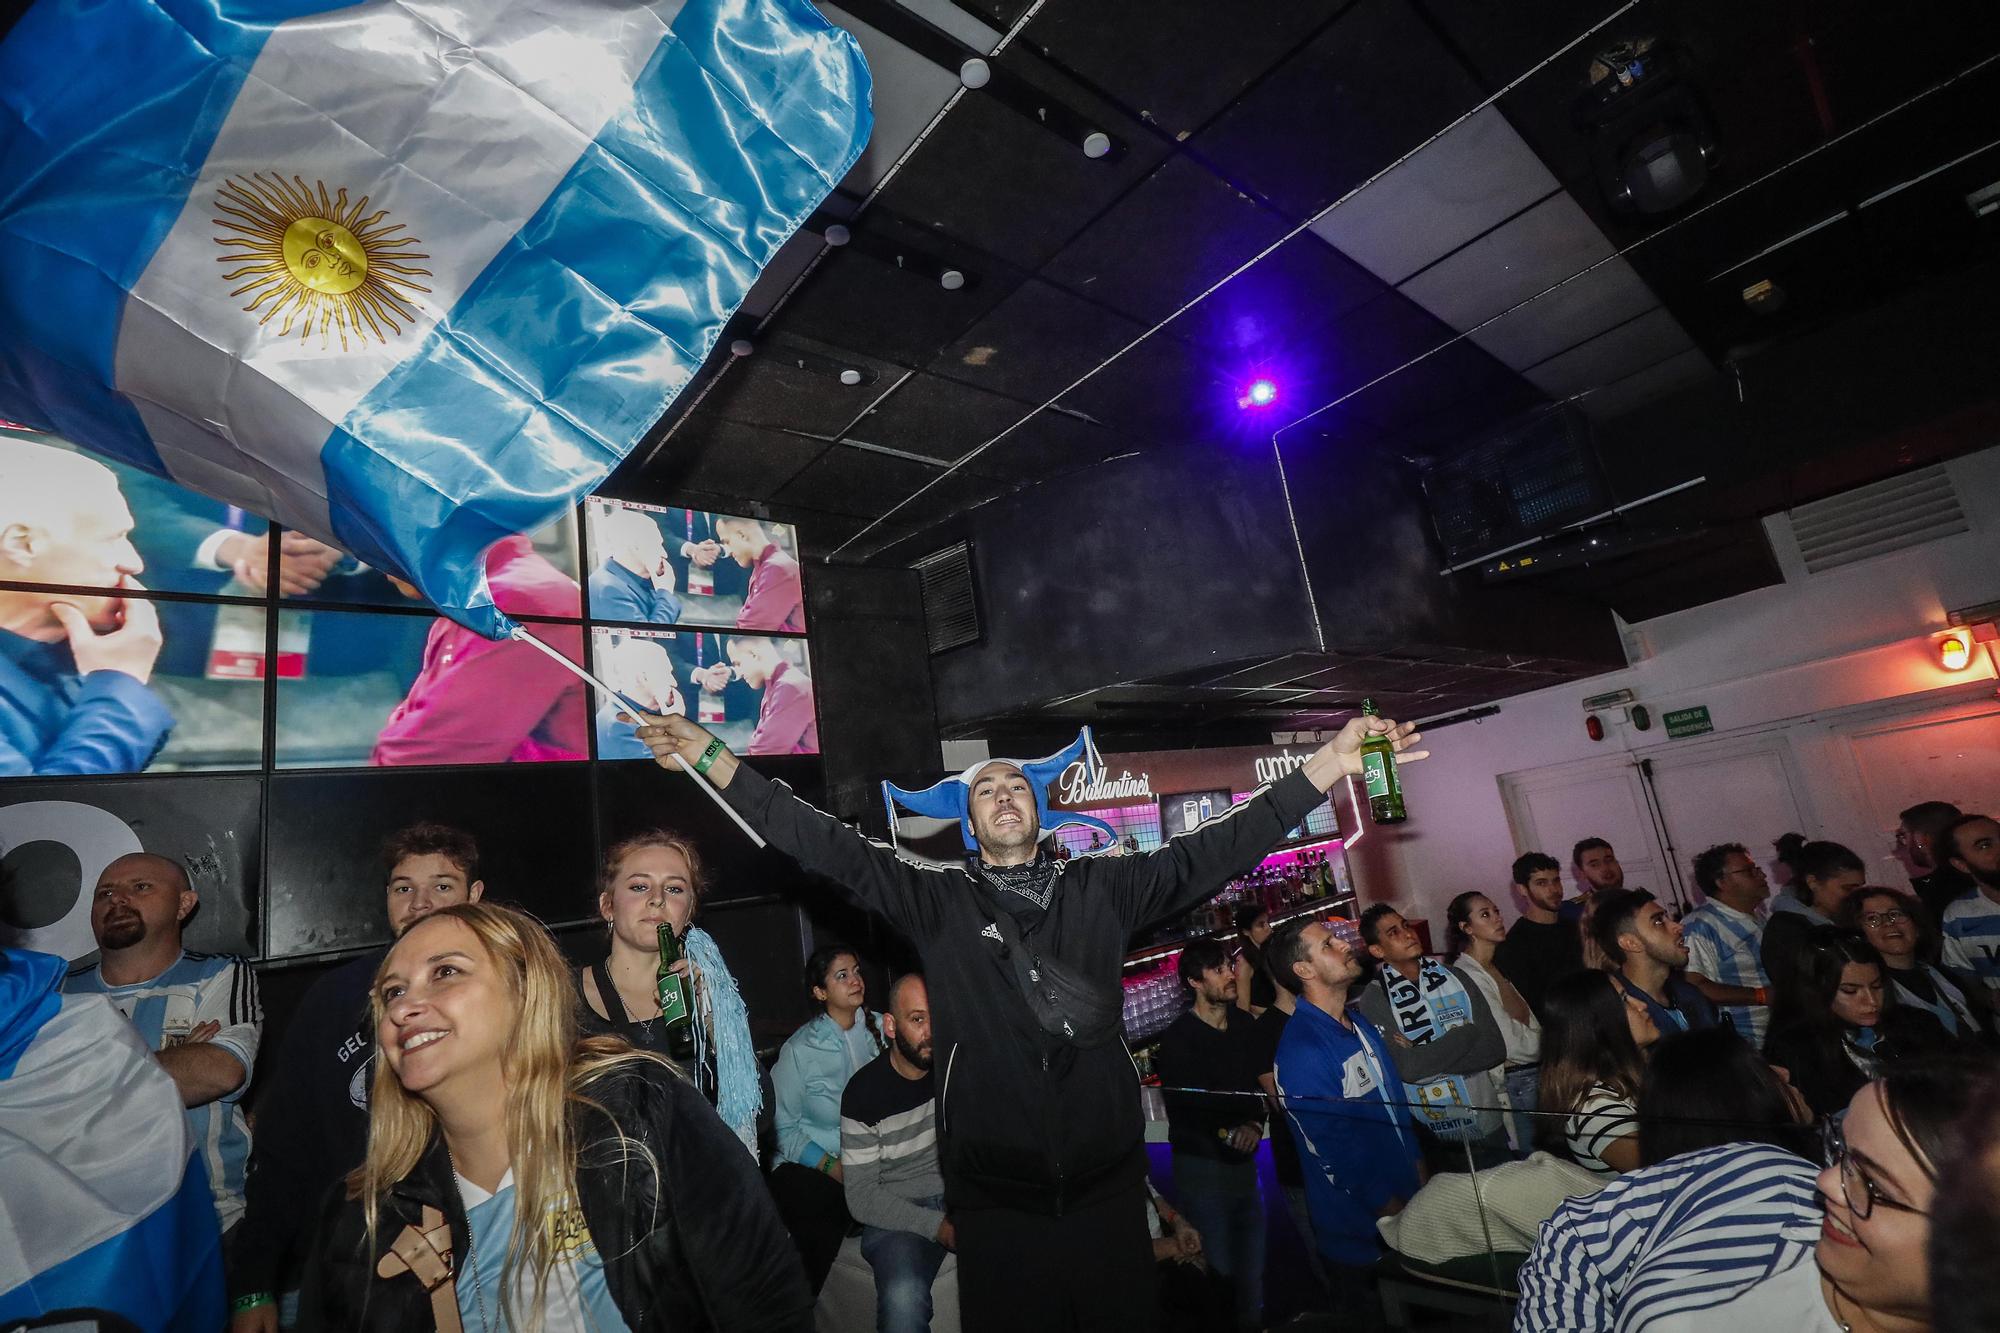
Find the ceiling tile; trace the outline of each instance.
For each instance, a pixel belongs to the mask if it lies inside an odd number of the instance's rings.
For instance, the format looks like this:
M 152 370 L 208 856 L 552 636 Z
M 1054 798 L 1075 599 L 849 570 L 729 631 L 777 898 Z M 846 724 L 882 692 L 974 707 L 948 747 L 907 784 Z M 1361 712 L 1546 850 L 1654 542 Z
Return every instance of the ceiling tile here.
M 1045 267 L 1042 275 L 1149 324 L 1165 317 L 1280 237 L 1286 229 L 1280 219 L 1196 164 L 1178 157 L 1169 159 Z
M 1403 0 L 1361 0 L 1193 140 L 1199 152 L 1301 222 L 1440 131 L 1481 99 L 1481 89 Z M 1235 21 L 1236 5 L 1214 7 Z
M 874 122 L 867 148 L 841 183 L 842 189 L 860 196 L 873 189 L 960 87 L 956 72 L 941 67 L 828 2 L 821 7 L 830 21 L 854 35 L 862 49 L 872 81 L 872 107 Z
M 1525 377 L 1552 397 L 1564 397 L 1618 381 L 1641 370 L 1693 350 L 1693 345 L 1672 315 L 1663 308 L 1637 318 L 1524 372 Z
M 1176 334 L 1204 346 L 1245 358 L 1248 366 L 1260 355 L 1276 356 L 1303 327 L 1320 325 L 1382 294 L 1384 286 L 1357 266 L 1310 235 L 1301 234 L 1232 279 L 1170 326 Z
M 1385 282 L 1397 283 L 1558 190 L 1558 183 L 1495 107 L 1479 111 L 1313 224 L 1313 231 Z
M 743 499 L 758 500 L 770 497 L 829 447 L 826 443 L 723 420 L 705 409 L 690 416 L 643 469 L 636 481 L 647 489 L 673 493 L 686 488 Z
M 965 469 L 982 475 L 1005 478 L 1019 482 L 1055 478 L 1137 450 L 1137 445 L 1117 432 L 1051 410 L 1038 413 L 963 465 Z
M 1470 338 L 1505 364 L 1523 370 L 1659 305 L 1657 298 L 1624 258 L 1615 258 L 1472 333 Z
M 1140 324 L 1040 280 L 1033 278 L 1021 285 L 928 367 L 935 372 L 1039 405 L 1074 381 L 1082 373 L 1125 346 L 1144 330 Z
M 1569 195 L 1558 194 L 1402 283 L 1398 289 L 1456 329 L 1466 329 L 1535 295 L 1612 253 L 1611 243 Z
M 834 444 L 772 496 L 773 502 L 806 505 L 841 513 L 878 517 L 937 477 L 942 469 L 917 462 Z
M 915 453 L 944 462 L 954 461 L 1030 413 L 1029 405 L 930 375 L 919 374 L 909 378 L 852 426 L 846 435 L 874 444 Z
M 887 362 L 795 335 L 775 334 L 762 341 L 750 357 L 729 361 L 720 379 L 702 402 L 703 412 L 743 423 L 827 436 L 836 435 L 872 401 L 905 373 Z M 852 367 L 866 372 L 869 382 L 852 387 L 841 384 L 836 367 Z
M 1586 391 L 1578 406 L 1595 422 L 1612 420 L 1647 402 L 1684 387 L 1714 377 L 1719 372 L 1699 348 L 1691 348 L 1606 385 Z

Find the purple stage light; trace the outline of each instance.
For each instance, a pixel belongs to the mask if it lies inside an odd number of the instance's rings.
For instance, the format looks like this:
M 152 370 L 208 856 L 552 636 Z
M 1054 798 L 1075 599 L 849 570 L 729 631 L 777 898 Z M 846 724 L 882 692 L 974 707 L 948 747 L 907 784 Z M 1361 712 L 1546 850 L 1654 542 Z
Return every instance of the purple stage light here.
M 1239 407 L 1245 408 L 1270 406 L 1276 399 L 1279 391 L 1275 382 L 1267 378 L 1260 378 L 1250 384 L 1238 401 Z

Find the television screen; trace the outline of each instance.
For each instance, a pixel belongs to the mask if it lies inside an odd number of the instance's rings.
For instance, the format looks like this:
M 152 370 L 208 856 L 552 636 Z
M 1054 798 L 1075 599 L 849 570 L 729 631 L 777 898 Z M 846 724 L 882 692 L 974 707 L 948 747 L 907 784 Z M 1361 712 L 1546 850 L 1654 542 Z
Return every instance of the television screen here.
M 587 707 L 584 684 L 529 644 L 488 640 L 441 617 L 348 611 L 288 609 L 280 612 L 280 644 L 291 649 L 280 661 L 275 763 L 280 767 L 400 766 L 581 760 L 587 758 Z M 527 632 L 580 661 L 581 627 L 527 623 Z
M 692 716 L 740 755 L 819 753 L 815 699 L 806 644 L 802 640 L 698 630 L 619 629 L 598 626 L 592 630 L 593 670 L 637 709 Z M 600 759 L 652 758 L 636 734 L 639 721 L 632 708 L 615 702 L 598 701 L 595 725 Z
M 585 505 L 590 556 L 589 609 L 591 619 L 649 625 L 689 625 L 796 634 L 806 630 L 795 529 L 791 525 L 705 511 L 590 497 Z

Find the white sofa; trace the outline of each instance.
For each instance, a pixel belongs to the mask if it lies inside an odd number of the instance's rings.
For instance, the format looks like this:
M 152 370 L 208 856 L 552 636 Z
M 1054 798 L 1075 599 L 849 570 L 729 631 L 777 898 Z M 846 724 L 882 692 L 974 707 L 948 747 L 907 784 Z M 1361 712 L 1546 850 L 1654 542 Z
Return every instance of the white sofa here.
M 875 1328 L 875 1288 L 872 1272 L 861 1252 L 859 1235 L 845 1239 L 820 1294 L 815 1313 L 815 1326 L 819 1333 L 872 1333 Z M 960 1319 L 955 1254 L 948 1254 L 933 1284 L 932 1333 L 960 1333 Z

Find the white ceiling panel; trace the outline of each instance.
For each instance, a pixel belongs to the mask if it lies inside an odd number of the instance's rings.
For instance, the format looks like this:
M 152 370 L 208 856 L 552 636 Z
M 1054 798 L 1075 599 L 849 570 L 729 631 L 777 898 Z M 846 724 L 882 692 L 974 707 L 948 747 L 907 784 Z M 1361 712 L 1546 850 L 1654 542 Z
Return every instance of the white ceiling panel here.
M 844 190 L 863 194 L 872 189 L 925 129 L 960 85 L 955 71 L 947 71 L 829 3 L 819 6 L 829 20 L 852 34 L 860 44 L 872 77 L 874 126 L 867 149 L 839 185 Z
M 1313 225 L 1314 232 L 1385 281 L 1395 284 L 1558 189 L 1557 181 L 1496 108 L 1488 108 L 1474 115 Z
M 1467 329 L 1537 294 L 1613 253 L 1611 244 L 1570 195 L 1557 194 L 1406 281 L 1398 289 L 1456 329 Z
M 1658 305 L 1657 299 L 1636 271 L 1621 257 L 1590 271 L 1471 334 L 1471 340 L 1515 370 L 1523 370 Z
M 990 53 L 1001 39 L 1001 32 L 985 24 L 951 0 L 899 0 L 903 8 L 910 10 L 974 49 Z
M 1659 308 L 1525 371 L 1523 376 L 1552 397 L 1562 398 L 1610 384 L 1694 349 L 1691 340 L 1667 309 Z

